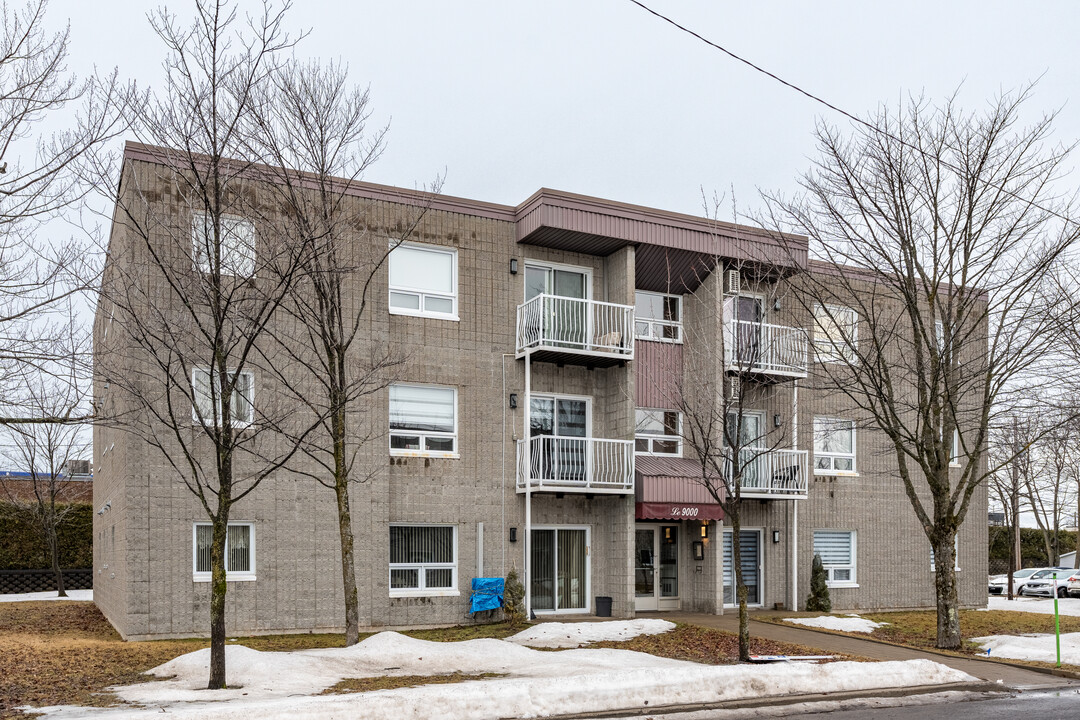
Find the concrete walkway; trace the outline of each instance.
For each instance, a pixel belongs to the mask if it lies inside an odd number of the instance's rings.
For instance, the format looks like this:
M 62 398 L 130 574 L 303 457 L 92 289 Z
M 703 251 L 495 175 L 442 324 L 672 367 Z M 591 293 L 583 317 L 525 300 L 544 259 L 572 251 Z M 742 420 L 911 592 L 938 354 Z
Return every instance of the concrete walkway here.
M 820 631 L 805 627 L 781 625 L 755 621 L 751 613 L 750 626 L 751 635 L 779 642 L 793 643 L 819 649 L 827 653 L 842 653 L 877 660 L 895 660 L 928 659 L 951 667 L 991 683 L 1000 682 L 1009 687 L 1021 689 L 1056 687 L 1080 687 L 1080 681 L 1039 672 L 1018 666 L 985 660 L 955 657 Z M 733 611 L 722 616 L 692 613 L 637 613 L 637 617 L 650 617 L 714 628 L 734 633 L 738 633 L 738 611 Z

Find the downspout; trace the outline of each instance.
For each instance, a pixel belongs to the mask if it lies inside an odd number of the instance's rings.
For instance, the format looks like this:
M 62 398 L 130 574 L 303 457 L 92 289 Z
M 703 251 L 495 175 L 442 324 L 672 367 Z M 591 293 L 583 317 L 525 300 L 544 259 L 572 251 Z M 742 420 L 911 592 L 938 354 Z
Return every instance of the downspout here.
M 792 499 L 791 546 L 791 611 L 798 611 L 798 503 L 798 499 Z M 793 381 L 792 409 L 792 449 L 798 451 L 798 379 Z
M 531 492 L 532 488 L 531 467 L 531 446 L 530 423 L 531 399 L 531 350 L 526 350 L 525 359 L 525 378 L 523 422 L 524 428 L 523 437 L 524 441 L 523 468 L 525 483 L 525 519 L 524 542 L 524 566 L 525 614 L 528 619 L 532 619 L 531 598 L 531 531 L 532 527 L 531 506 Z

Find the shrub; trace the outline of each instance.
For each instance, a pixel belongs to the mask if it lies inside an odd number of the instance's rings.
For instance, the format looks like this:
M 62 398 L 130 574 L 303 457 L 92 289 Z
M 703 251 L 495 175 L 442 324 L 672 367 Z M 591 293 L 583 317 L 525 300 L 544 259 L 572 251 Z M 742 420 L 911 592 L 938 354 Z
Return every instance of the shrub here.
M 827 575 L 819 554 L 814 554 L 813 561 L 810 586 L 810 593 L 806 601 L 806 611 L 831 612 L 831 601 L 827 584 Z
M 504 594 L 504 612 L 507 620 L 512 627 L 518 627 L 524 624 L 526 618 L 524 602 L 525 590 L 515 569 L 511 569 L 506 579 Z

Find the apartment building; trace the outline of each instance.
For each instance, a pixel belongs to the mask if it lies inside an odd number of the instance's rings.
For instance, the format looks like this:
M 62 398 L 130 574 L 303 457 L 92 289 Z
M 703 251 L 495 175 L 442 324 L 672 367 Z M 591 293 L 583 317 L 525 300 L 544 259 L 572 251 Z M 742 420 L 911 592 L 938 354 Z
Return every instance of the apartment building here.
M 841 306 L 815 319 L 791 300 L 786 284 L 800 273 L 829 272 L 808 260 L 806 238 L 787 238 L 784 247 L 762 230 L 543 188 L 515 207 L 353 182 L 347 198 L 367 218 L 365 242 L 385 242 L 385 234 L 423 206 L 423 219 L 375 278 L 358 356 L 391 343 L 407 358 L 394 383 L 370 399 L 378 430 L 356 459 L 369 477 L 351 490 L 362 625 L 375 628 L 453 624 L 466 620 L 471 578 L 505 576 L 513 567 L 526 577 L 532 612 L 570 615 L 595 613 L 598 598 L 610 598 L 614 617 L 669 610 L 721 613 L 733 603 L 730 532 L 715 497 L 700 484 L 701 469 L 684 438 L 678 395 L 706 373 L 717 388 L 738 388 L 744 432 L 758 450 L 742 482 L 742 563 L 751 606 L 797 608 L 807 596 L 812 554 L 823 555 L 835 609 L 919 608 L 933 606 L 932 553 L 905 496 L 886 438 L 868 427 L 818 372 L 830 353 L 829 332 L 857 332 L 861 318 Z M 209 529 L 180 471 L 137 434 L 104 425 L 95 428 L 94 506 L 111 508 L 95 518 L 95 602 L 125 638 L 178 637 L 207 632 Z M 291 466 L 271 474 L 233 509 L 228 542 L 228 632 L 336 631 L 344 626 L 335 495 Z M 155 148 L 129 144 L 125 153 L 123 192 L 181 228 L 199 221 L 174 188 L 173 172 Z M 135 361 L 118 312 L 103 301 L 95 320 L 96 399 L 122 413 L 125 399 L 110 396 L 109 376 Z M 965 606 L 982 604 L 987 563 L 985 528 L 967 522 L 958 541 L 960 600 Z M 235 406 L 238 418 L 256 421 L 258 406 L 281 397 L 280 381 L 255 369 Z M 112 229 L 109 263 L 135 262 L 129 223 L 118 216 Z M 262 230 L 254 222 L 240 236 L 255 239 L 236 252 L 260 252 Z M 987 512 L 985 488 L 972 504 L 973 518 Z

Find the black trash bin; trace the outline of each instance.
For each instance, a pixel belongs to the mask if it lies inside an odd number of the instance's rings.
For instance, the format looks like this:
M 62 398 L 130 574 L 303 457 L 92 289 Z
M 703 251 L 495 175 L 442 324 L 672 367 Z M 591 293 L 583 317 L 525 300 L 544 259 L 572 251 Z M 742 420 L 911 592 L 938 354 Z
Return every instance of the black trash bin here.
M 608 596 L 597 596 L 595 599 L 595 611 L 597 617 L 611 617 L 612 613 L 612 597 Z

